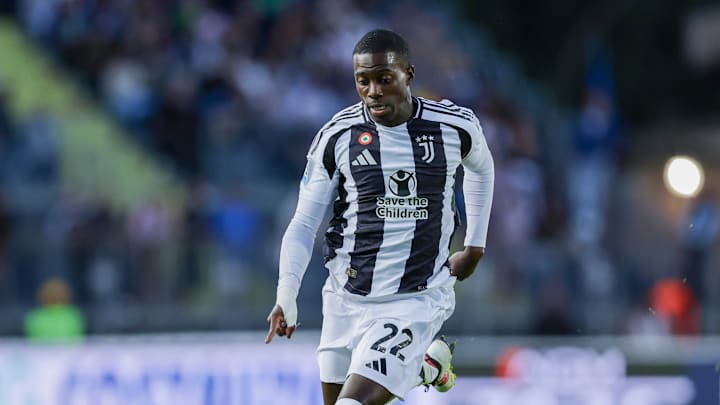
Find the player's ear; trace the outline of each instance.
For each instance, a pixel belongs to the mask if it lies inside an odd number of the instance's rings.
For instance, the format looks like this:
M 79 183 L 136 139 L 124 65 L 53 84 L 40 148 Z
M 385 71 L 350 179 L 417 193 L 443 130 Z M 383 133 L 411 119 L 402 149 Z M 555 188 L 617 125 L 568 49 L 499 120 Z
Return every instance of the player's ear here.
M 406 77 L 407 77 L 406 81 L 406 85 L 410 85 L 410 84 L 414 78 L 415 72 L 414 65 L 409 65 L 406 70 Z

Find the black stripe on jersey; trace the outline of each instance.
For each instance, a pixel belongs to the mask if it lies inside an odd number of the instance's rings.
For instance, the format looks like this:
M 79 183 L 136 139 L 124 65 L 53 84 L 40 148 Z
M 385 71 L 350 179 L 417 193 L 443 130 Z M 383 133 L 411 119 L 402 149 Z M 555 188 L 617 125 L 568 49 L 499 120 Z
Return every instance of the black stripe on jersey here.
M 323 164 L 327 172 L 329 177 L 332 179 L 334 173 L 337 167 L 337 164 L 335 154 L 335 148 L 337 140 L 341 135 L 347 131 L 347 129 L 342 129 L 332 135 L 329 139 L 323 152 Z
M 329 223 L 329 227 L 325 235 L 326 246 L 325 259 L 325 263 L 335 258 L 337 249 L 342 247 L 343 243 L 343 230 L 347 225 L 347 220 L 343 217 L 349 206 L 347 199 L 348 192 L 345 188 L 346 177 L 340 172 L 338 184 L 338 196 L 334 202 L 333 207 L 333 216 Z
M 457 131 L 460 139 L 461 145 L 461 159 L 464 159 L 469 153 L 472 146 L 472 139 L 468 132 L 462 128 L 454 125 L 446 124 L 451 127 Z
M 351 175 L 356 185 L 358 210 L 357 215 L 357 228 L 355 232 L 355 243 L 353 249 L 350 253 L 350 268 L 346 270 L 349 276 L 344 288 L 351 293 L 365 296 L 369 294 L 371 290 L 373 275 L 378 253 L 383 240 L 384 228 L 384 219 L 376 216 L 377 196 L 385 196 L 385 186 L 380 149 L 380 138 L 374 125 L 373 124 L 353 126 L 351 131 L 349 149 L 349 161 L 354 161 L 365 149 L 369 152 L 377 163 L 372 165 L 350 165 Z M 373 140 L 367 145 L 360 145 L 358 138 L 364 132 L 370 132 Z
M 427 105 L 426 104 L 425 109 L 425 110 L 453 116 L 461 118 L 467 120 L 471 122 L 474 122 L 473 118 L 469 116 L 462 113 L 458 113 L 452 112 L 451 111 L 438 108 L 432 108 L 431 106 Z
M 409 257 L 406 263 L 404 273 L 400 283 L 399 293 L 413 292 L 425 289 L 429 278 L 433 275 L 442 232 L 443 201 L 447 177 L 447 164 L 440 122 L 421 120 L 411 120 L 408 124 L 408 131 L 413 147 L 417 185 L 417 197 L 428 198 L 428 219 L 417 219 Z M 434 157 L 429 163 L 422 159 L 426 156 L 426 149 L 423 145 L 424 141 L 418 142 L 418 138 L 422 139 L 432 135 L 432 146 L 434 150 Z

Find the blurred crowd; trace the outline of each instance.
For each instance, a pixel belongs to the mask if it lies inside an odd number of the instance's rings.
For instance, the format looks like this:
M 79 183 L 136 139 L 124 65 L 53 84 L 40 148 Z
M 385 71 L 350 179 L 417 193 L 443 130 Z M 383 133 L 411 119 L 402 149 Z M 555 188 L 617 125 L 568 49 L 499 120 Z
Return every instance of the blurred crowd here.
M 508 95 L 477 73 L 486 61 L 471 58 L 456 39 L 458 18 L 445 3 L 307 0 L 17 0 L 16 17 L 28 35 L 59 62 L 144 147 L 171 168 L 189 188 L 189 203 L 180 210 L 152 200 L 129 212 L 115 212 L 105 200 L 80 200 L 59 186 L 58 118 L 40 109 L 26 122 L 13 121 L 5 107 L 11 94 L 0 93 L 0 304 L 6 309 L 0 331 L 17 333 L 38 289 L 47 278 L 65 280 L 92 333 L 212 329 L 260 329 L 274 299 L 279 241 L 292 213 L 307 148 L 317 129 L 338 110 L 356 101 L 350 54 L 355 43 L 365 31 L 379 26 L 395 28 L 409 39 L 417 72 L 413 93 L 431 98 L 447 98 L 476 110 L 495 159 L 496 186 L 487 257 L 476 274 L 458 289 L 458 310 L 447 326 L 449 333 L 538 333 L 543 334 L 672 332 L 668 323 L 644 312 L 657 274 L 624 275 L 606 246 L 607 214 L 622 131 L 610 89 L 605 82 L 591 82 L 572 126 L 569 153 L 543 147 L 544 129 Z M 303 325 L 320 326 L 320 286 L 324 277 L 320 238 L 299 299 Z M 550 176 L 549 161 L 566 160 L 567 179 Z M 717 234 L 717 226 L 706 233 L 711 245 Z

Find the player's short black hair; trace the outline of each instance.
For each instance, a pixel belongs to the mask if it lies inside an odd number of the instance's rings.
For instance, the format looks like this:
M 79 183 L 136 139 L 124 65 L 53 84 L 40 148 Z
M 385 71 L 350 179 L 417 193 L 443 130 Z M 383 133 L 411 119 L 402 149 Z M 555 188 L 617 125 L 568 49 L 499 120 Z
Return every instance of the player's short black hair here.
M 353 51 L 353 55 L 357 54 L 372 53 L 383 53 L 392 52 L 400 56 L 409 63 L 410 61 L 410 52 L 408 44 L 402 36 L 393 31 L 385 29 L 375 29 L 365 34 L 356 44 Z

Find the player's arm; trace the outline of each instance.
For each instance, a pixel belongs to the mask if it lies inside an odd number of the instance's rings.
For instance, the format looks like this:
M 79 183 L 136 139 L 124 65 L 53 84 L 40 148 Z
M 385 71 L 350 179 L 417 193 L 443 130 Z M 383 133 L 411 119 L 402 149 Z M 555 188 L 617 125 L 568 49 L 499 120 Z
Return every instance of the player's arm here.
M 471 136 L 472 144 L 469 154 L 463 158 L 464 176 L 463 187 L 466 211 L 466 218 L 467 226 L 465 240 L 465 249 L 452 255 L 449 260 L 452 274 L 460 280 L 464 280 L 473 273 L 478 263 L 485 253 L 486 240 L 493 195 L 494 179 L 494 164 L 492 156 L 479 125 L 476 125 Z
M 330 177 L 321 160 L 309 154 L 306 170 L 301 183 L 297 208 L 287 228 L 282 240 L 280 252 L 278 285 L 275 305 L 267 319 L 269 323 L 269 331 L 264 343 L 269 343 L 275 335 L 291 337 L 297 324 L 297 307 L 296 300 L 303 276 L 311 258 L 316 233 L 322 221 L 337 183 L 336 176 Z

